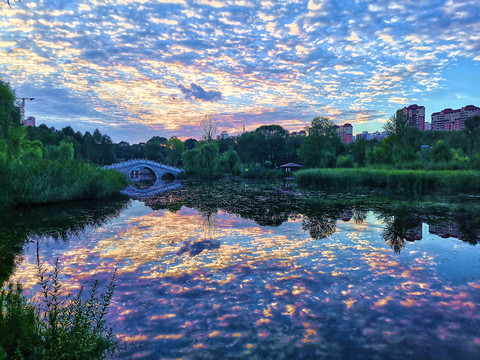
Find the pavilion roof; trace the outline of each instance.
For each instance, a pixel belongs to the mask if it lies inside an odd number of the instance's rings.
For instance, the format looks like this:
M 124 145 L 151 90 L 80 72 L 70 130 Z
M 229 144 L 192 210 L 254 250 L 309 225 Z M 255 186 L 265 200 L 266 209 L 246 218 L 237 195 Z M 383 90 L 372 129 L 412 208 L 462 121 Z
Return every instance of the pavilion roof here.
M 303 166 L 295 163 L 290 162 L 290 163 L 285 164 L 280 166 L 282 168 L 300 168 Z

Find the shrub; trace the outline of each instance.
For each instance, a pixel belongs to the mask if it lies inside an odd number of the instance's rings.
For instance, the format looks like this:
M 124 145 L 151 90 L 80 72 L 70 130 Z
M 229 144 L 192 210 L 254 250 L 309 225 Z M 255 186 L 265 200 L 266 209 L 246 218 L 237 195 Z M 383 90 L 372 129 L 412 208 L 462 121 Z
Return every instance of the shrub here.
M 0 358 L 17 359 L 31 358 L 46 359 L 99 359 L 103 358 L 119 349 L 119 342 L 115 339 L 112 329 L 108 328 L 105 319 L 115 286 L 115 272 L 104 293 L 99 294 L 99 282 L 95 281 L 88 295 L 85 300 L 83 286 L 75 297 L 71 295 L 63 296 L 62 286 L 59 282 L 59 264 L 57 259 L 53 272 L 49 276 L 39 264 L 40 285 L 42 290 L 42 302 L 39 306 L 35 307 L 27 302 L 21 292 L 21 287 L 10 285 L 0 293 Z

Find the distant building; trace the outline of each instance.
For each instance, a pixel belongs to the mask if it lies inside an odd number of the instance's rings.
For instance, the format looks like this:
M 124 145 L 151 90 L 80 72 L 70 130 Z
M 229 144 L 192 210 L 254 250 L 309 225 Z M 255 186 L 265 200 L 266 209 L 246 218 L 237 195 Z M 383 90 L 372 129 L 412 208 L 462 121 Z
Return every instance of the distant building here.
M 423 130 L 427 131 L 431 130 L 431 123 L 429 122 L 425 122 L 425 129 Z
M 439 236 L 443 238 L 447 238 L 452 237 L 460 239 L 462 238 L 462 233 L 461 235 L 459 224 L 454 222 L 450 222 L 446 221 L 439 224 L 431 225 L 429 225 L 429 233 L 431 233 Z
M 417 104 L 413 104 L 403 108 L 402 110 L 403 114 L 407 119 L 408 121 L 408 125 L 411 126 L 417 127 L 419 130 L 424 131 L 425 129 L 425 107 L 423 106 L 418 106 Z
M 355 135 L 355 140 L 363 139 L 366 140 L 370 140 L 372 139 L 372 135 L 367 131 L 362 131 L 364 132 Z
M 385 138 L 389 135 L 388 132 L 384 131 L 382 132 L 376 131 L 372 133 L 369 133 L 368 131 L 364 131 L 361 133 L 359 133 L 354 136 L 354 141 L 356 141 L 360 139 L 367 140 L 375 140 L 379 141 Z
M 371 139 L 375 139 L 375 140 L 379 141 L 383 139 L 389 135 L 387 131 L 380 132 L 377 131 L 371 134 Z
M 420 222 L 415 226 L 413 226 L 409 228 L 405 229 L 405 240 L 412 242 L 418 240 L 422 240 L 422 222 Z
M 28 118 L 24 120 L 24 125 L 27 126 L 31 126 L 35 127 L 36 125 L 35 121 L 36 121 L 35 117 L 31 116 L 28 117 Z
M 431 113 L 431 130 L 452 131 L 457 131 L 465 129 L 465 120 L 471 117 L 476 115 L 480 116 L 480 108 L 472 105 L 468 105 L 462 108 L 454 110 L 450 108 L 445 109 L 439 112 Z
M 306 134 L 305 130 L 301 130 L 297 132 L 292 132 L 291 131 L 290 136 L 306 136 Z
M 352 142 L 353 140 L 353 126 L 349 123 L 347 123 L 340 126 L 337 126 L 337 132 L 343 143 L 348 144 Z
M 222 131 L 220 135 L 217 135 L 217 140 L 225 140 L 229 138 L 229 135 L 227 131 Z

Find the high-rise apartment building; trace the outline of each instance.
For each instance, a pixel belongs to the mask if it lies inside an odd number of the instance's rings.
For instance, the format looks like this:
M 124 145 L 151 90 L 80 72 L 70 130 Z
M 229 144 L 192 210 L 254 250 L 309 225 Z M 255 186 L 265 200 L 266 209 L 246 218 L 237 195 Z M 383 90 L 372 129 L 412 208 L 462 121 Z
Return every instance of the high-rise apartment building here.
M 423 106 L 418 106 L 417 104 L 413 104 L 403 108 L 402 110 L 403 114 L 408 120 L 408 125 L 411 126 L 417 127 L 419 130 L 424 131 L 425 129 L 425 107 Z
M 24 120 L 24 125 L 27 126 L 31 126 L 35 127 L 36 123 L 35 125 L 36 120 L 35 117 L 31 116 L 28 117 L 28 118 Z
M 337 132 L 343 143 L 348 144 L 352 142 L 353 140 L 353 126 L 349 123 L 347 123 L 340 126 L 337 126 Z
M 480 108 L 472 105 L 468 105 L 462 108 L 453 110 L 449 108 L 443 110 L 439 112 L 432 113 L 431 118 L 431 130 L 453 131 L 457 131 L 465 129 L 465 120 L 473 116 L 480 116 Z

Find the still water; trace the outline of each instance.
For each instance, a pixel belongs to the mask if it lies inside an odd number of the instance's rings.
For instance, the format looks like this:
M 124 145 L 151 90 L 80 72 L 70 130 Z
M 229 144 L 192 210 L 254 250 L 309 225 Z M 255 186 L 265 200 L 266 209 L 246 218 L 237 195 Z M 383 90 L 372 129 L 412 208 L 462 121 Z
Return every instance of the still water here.
M 51 266 L 59 258 L 65 290 L 74 291 L 98 278 L 105 286 L 116 268 L 116 288 L 109 315 L 109 321 L 118 337 L 127 344 L 126 350 L 115 357 L 122 359 L 184 358 L 189 359 L 406 359 L 478 359 L 480 352 L 480 249 L 477 245 L 480 233 L 480 210 L 477 199 L 467 198 L 462 200 L 398 199 L 368 195 L 308 193 L 282 187 L 238 184 L 234 186 L 190 186 L 146 199 L 60 210 L 52 207 L 48 216 L 43 209 L 27 209 L 3 226 L 28 241 L 12 261 L 13 273 L 10 277 L 23 283 L 29 297 L 37 291 L 37 262 Z M 34 229 L 25 229 L 32 219 L 36 219 Z

